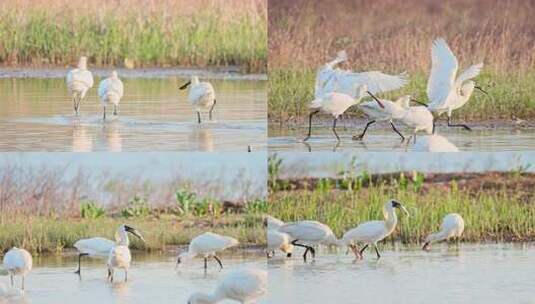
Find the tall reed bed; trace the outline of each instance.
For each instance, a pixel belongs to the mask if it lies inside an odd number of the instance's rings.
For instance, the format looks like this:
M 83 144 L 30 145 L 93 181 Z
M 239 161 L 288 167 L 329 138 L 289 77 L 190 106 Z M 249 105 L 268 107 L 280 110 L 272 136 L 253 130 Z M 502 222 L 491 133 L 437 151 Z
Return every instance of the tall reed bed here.
M 521 117 L 532 117 L 535 113 L 533 80 L 535 73 L 535 31 L 535 20 L 531 17 L 535 12 L 535 3 L 529 1 L 467 0 L 442 1 L 422 0 L 394 1 L 340 0 L 336 1 L 292 1 L 272 0 L 269 6 L 269 66 L 271 90 L 269 97 L 270 120 L 285 121 L 302 118 L 306 100 L 310 100 L 313 87 L 313 78 L 316 68 L 334 56 L 338 50 L 346 49 L 350 61 L 341 67 L 359 71 L 380 70 L 389 73 L 408 72 L 413 80 L 407 89 L 394 94 L 411 93 L 425 100 L 425 87 L 430 67 L 430 49 L 432 41 L 438 37 L 444 37 L 459 60 L 461 69 L 471 64 L 483 61 L 485 65 L 484 73 L 477 81 L 491 92 L 491 97 L 476 96 L 461 114 L 462 118 L 509 118 L 513 115 Z
M 42 1 L 18 0 L 0 3 L 0 63 L 10 65 L 45 65 L 63 66 L 74 63 L 81 54 L 89 56 L 91 64 L 103 66 L 130 65 L 141 67 L 154 66 L 159 67 L 180 66 L 206 67 L 236 65 L 249 72 L 265 72 L 267 53 L 267 7 L 266 0 L 241 0 L 161 1 L 139 0 L 105 1 L 60 0 Z

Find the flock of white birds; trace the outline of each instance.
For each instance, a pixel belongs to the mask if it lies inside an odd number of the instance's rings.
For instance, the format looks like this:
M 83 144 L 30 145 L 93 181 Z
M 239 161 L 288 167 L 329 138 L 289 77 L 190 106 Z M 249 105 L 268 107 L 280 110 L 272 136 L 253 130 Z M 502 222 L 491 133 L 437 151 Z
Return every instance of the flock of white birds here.
M 88 92 L 93 86 L 94 82 L 92 73 L 87 69 L 87 58 L 83 55 L 79 60 L 78 67 L 69 71 L 66 77 L 66 82 L 69 93 L 72 97 L 73 101 L 75 115 L 79 116 L 80 105 L 85 98 Z M 190 81 L 189 81 L 178 89 L 183 90 L 190 86 L 188 100 L 197 113 L 198 123 L 201 123 L 201 110 L 209 107 L 209 118 L 211 121 L 213 111 L 216 104 L 215 90 L 209 82 L 200 82 L 197 76 L 192 76 Z M 98 94 L 103 110 L 103 120 L 106 120 L 106 107 L 113 105 L 113 114 L 118 116 L 118 107 L 121 100 L 124 95 L 124 86 L 115 69 L 109 77 L 102 80 L 99 85 L 98 90 Z
M 267 231 L 267 254 L 268 258 L 273 257 L 278 250 L 282 251 L 287 257 L 291 257 L 295 247 L 301 247 L 305 248 L 303 258 L 306 263 L 309 251 L 313 259 L 315 258 L 315 245 L 323 245 L 341 247 L 345 247 L 353 252 L 357 260 L 363 259 L 363 253 L 370 246 L 374 247 L 378 260 L 381 256 L 377 247 L 377 243 L 392 234 L 395 229 L 398 220 L 395 209 L 400 209 L 409 217 L 407 209 L 398 201 L 391 199 L 384 204 L 383 208 L 384 220 L 375 220 L 362 223 L 344 233 L 342 238 L 338 239 L 331 229 L 331 228 L 324 224 L 313 220 L 306 220 L 289 223 L 286 223 L 269 215 L 266 219 Z M 459 214 L 451 213 L 444 217 L 439 232 L 428 235 L 423 246 L 423 250 L 431 250 L 431 242 L 438 242 L 455 238 L 459 240 L 464 230 L 464 220 Z
M 339 52 L 334 60 L 322 66 L 317 73 L 315 87 L 315 98 L 310 104 L 308 133 L 304 140 L 308 140 L 311 136 L 313 116 L 319 113 L 330 114 L 334 117 L 332 129 L 336 139 L 340 141 L 336 128 L 337 119 L 350 107 L 356 105 L 362 110 L 369 119 L 364 130 L 361 134 L 353 136 L 353 140 L 362 140 L 370 126 L 379 121 L 389 122 L 393 130 L 404 140 L 406 139 L 393 123 L 398 122 L 410 129 L 415 140 L 416 133 L 422 131 L 430 135 L 435 133 L 435 123 L 440 115 L 447 112 L 448 126 L 453 127 L 462 127 L 467 130 L 472 130 L 465 124 L 453 124 L 451 120 L 452 112 L 466 104 L 475 89 L 487 93 L 472 80 L 480 73 L 483 67 L 483 63 L 472 65 L 458 75 L 458 61 L 444 39 L 438 39 L 433 42 L 431 50 L 432 64 L 426 91 L 430 103 L 423 103 L 414 99 L 409 95 L 403 96 L 394 101 L 376 98 L 375 94 L 396 90 L 407 84 L 409 76 L 405 73 L 397 75 L 389 75 L 379 71 L 357 72 L 335 68 L 336 65 L 348 60 L 346 51 Z M 411 101 L 418 103 L 418 106 L 410 106 Z M 362 101 L 367 97 L 371 97 L 373 101 Z
M 191 294 L 188 300 L 187 304 L 204 304 L 217 303 L 228 298 L 243 303 L 253 303 L 267 293 L 267 271 L 259 269 L 238 269 L 230 272 L 223 277 L 212 293 L 195 292 Z M 113 283 L 115 269 L 124 269 L 124 281 L 128 281 L 128 271 L 131 265 L 132 258 L 129 247 L 130 242 L 128 236 L 128 232 L 145 242 L 142 235 L 137 229 L 123 224 L 119 226 L 115 234 L 115 241 L 100 237 L 96 237 L 78 240 L 74 245 L 78 252 L 78 269 L 74 272 L 81 276 L 81 260 L 83 256 L 106 259 L 106 266 L 108 270 L 108 280 Z M 26 276 L 32 269 L 32 256 L 28 251 L 14 247 L 6 253 L 3 259 L 3 267 L 9 275 L 11 280 L 11 286 L 0 284 L 0 300 L 22 297 L 25 286 L 24 281 Z M 187 260 L 201 255 L 204 259 L 204 269 L 207 270 L 207 262 L 208 258 L 214 258 L 222 269 L 223 267 L 221 260 L 216 253 L 237 245 L 239 240 L 210 232 L 205 232 L 191 240 L 187 251 L 178 255 L 177 266 Z M 22 276 L 21 288 L 15 287 L 14 276 Z

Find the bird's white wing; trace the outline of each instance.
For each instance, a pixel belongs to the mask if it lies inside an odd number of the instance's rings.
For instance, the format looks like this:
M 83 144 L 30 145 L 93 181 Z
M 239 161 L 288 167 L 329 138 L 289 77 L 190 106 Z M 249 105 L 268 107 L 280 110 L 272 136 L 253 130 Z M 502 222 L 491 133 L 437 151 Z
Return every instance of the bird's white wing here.
M 456 73 L 458 68 L 458 61 L 444 39 L 441 38 L 434 41 L 431 54 L 432 56 L 432 63 L 431 72 L 428 80 L 427 89 L 427 94 L 429 99 L 432 104 L 439 104 L 445 101 L 453 87 Z
M 351 240 L 360 241 L 367 241 L 380 238 L 384 234 L 385 230 L 384 221 L 370 221 L 359 225 L 355 228 L 348 231 L 344 234 L 342 239 L 346 242 L 353 241 Z
M 356 97 L 358 87 L 362 85 L 367 85 L 367 90 L 374 94 L 395 90 L 400 88 L 407 84 L 408 80 L 408 73 L 402 73 L 398 75 L 390 75 L 377 71 L 359 72 L 361 73 L 349 72 L 340 70 L 333 81 L 336 81 L 337 87 L 337 92 L 344 93 L 354 97 Z
M 111 80 L 110 78 L 105 78 L 107 79 L 102 80 L 99 85 L 98 90 L 98 95 L 100 98 L 104 98 L 107 93 Z
M 104 238 L 98 237 L 94 237 L 96 238 L 84 239 L 80 240 L 75 243 L 74 246 L 81 253 L 86 253 L 92 256 L 98 256 L 107 257 L 111 249 L 115 247 L 115 242 Z
M 327 226 L 328 231 L 326 230 L 326 226 L 318 222 L 312 221 L 302 221 L 300 222 L 290 223 L 283 226 L 279 228 L 279 231 L 289 234 L 293 239 L 308 240 L 316 240 L 323 239 L 330 230 Z
M 285 224 L 284 222 L 278 219 L 271 216 L 267 216 L 266 218 L 268 231 L 269 230 L 276 230 L 280 228 L 281 226 Z
M 190 243 L 190 248 L 193 249 L 193 252 L 204 252 L 217 251 L 221 250 L 237 245 L 238 241 L 235 239 L 230 237 L 224 236 L 209 232 L 206 232 L 193 239 Z
M 479 63 L 471 66 L 463 71 L 457 78 L 455 83 L 456 87 L 458 87 L 462 85 L 462 83 L 478 76 L 483 68 L 483 63 Z

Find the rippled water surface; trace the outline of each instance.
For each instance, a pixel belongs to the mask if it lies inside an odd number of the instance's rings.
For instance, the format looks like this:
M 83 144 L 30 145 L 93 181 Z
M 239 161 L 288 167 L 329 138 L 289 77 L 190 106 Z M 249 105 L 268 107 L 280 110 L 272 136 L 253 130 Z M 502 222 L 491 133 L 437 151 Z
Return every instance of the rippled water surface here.
M 102 108 L 98 102 L 97 89 L 100 78 L 96 77 L 94 86 L 81 106 L 80 114 L 77 118 L 73 113 L 73 105 L 66 88 L 63 78 L 0 78 L 0 151 L 175 151 L 179 150 L 198 151 L 247 151 L 249 146 L 254 150 L 266 150 L 266 80 L 237 80 L 209 79 L 216 91 L 217 103 L 212 121 L 208 121 L 208 113 L 203 113 L 204 122 L 199 125 L 196 120 L 196 114 L 187 101 L 187 91 L 178 91 L 178 86 L 186 80 L 172 75 L 165 78 L 142 78 L 135 74 L 136 78 L 123 78 L 125 93 L 119 108 L 119 116 L 113 117 L 109 108 L 106 122 L 102 121 Z
M 132 265 L 128 275 L 128 281 L 124 282 L 124 274 L 122 270 L 116 271 L 114 284 L 106 280 L 107 273 L 104 260 L 94 259 L 87 259 L 82 265 L 82 273 L 81 277 L 73 273 L 77 265 L 77 260 L 75 256 L 65 257 L 57 256 L 34 259 L 34 269 L 26 279 L 26 290 L 24 298 L 15 303 L 49 304 L 54 303 L 186 303 L 190 294 L 196 291 L 209 292 L 213 290 L 219 281 L 225 274 L 234 269 L 245 268 L 253 268 L 266 269 L 265 257 L 258 252 L 241 254 L 225 255 L 221 258 L 225 268 L 220 271 L 218 265 L 214 262 L 209 261 L 208 272 L 204 272 L 202 258 L 192 260 L 175 270 L 176 257 L 172 255 L 150 255 L 142 254 L 134 255 Z M 4 284 L 9 282 L 9 277 L 0 277 Z M 237 303 L 232 301 L 224 301 L 223 303 Z M 258 303 L 269 303 L 264 300 Z
M 353 257 L 349 255 L 320 252 L 317 256 L 315 262 L 304 263 L 300 256 L 302 250 L 291 259 L 279 257 L 268 263 L 270 290 L 268 303 L 300 303 L 315 304 L 338 303 L 534 303 L 535 293 L 533 286 L 535 279 L 535 244 L 516 244 L 470 245 L 464 244 L 447 246 L 446 244 L 433 247 L 432 252 L 425 252 L 418 248 L 411 249 L 383 250 L 381 260 L 377 260 L 374 253 L 369 251 L 363 260 L 353 262 Z

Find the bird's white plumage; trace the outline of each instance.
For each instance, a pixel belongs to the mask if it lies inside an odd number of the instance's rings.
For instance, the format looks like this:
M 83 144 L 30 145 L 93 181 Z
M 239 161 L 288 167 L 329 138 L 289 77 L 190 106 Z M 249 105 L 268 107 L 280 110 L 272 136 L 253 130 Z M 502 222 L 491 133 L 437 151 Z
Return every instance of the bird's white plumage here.
M 269 252 L 277 250 L 281 250 L 283 252 L 287 254 L 292 252 L 294 247 L 291 243 L 291 237 L 287 233 L 279 232 L 278 230 L 268 229 L 267 232 L 267 251 Z
M 94 237 L 96 238 L 82 239 L 75 242 L 74 246 L 80 253 L 84 253 L 89 255 L 93 257 L 108 257 L 110 250 L 115 246 L 115 242 L 101 237 Z
M 470 80 L 478 76 L 481 72 L 483 68 L 483 63 L 479 63 L 471 66 L 462 72 L 457 78 L 456 82 L 456 86 L 459 87 L 466 81 Z
M 431 72 L 428 80 L 427 89 L 427 95 L 432 105 L 444 103 L 454 87 L 454 82 L 458 67 L 458 61 L 444 39 L 440 38 L 433 42 L 432 50 L 431 54 L 432 58 L 432 63 Z
M 270 230 L 277 230 L 286 223 L 274 217 L 267 215 L 269 216 L 266 216 L 267 229 Z
M 449 239 L 449 238 L 462 236 L 464 229 L 464 221 L 461 215 L 456 213 L 452 213 L 446 215 L 443 219 L 440 230 L 438 233 L 431 234 L 426 238 L 426 242 L 436 242 Z
M 445 137 L 437 134 L 432 134 L 434 135 L 423 136 L 419 139 L 413 147 L 414 151 L 421 152 L 459 152 L 459 149 L 451 142 Z
M 32 270 L 33 262 L 32 257 L 29 252 L 24 249 L 13 247 L 4 255 L 3 262 L 3 267 L 8 273 L 11 277 L 12 283 L 14 276 L 21 276 L 22 278 L 21 288 L 24 290 L 24 280 L 26 275 Z
M 324 113 L 329 114 L 336 118 L 342 114 L 351 106 L 359 102 L 351 96 L 346 94 L 340 93 L 328 93 L 322 96 L 324 97 L 314 99 L 310 104 L 309 108 L 312 110 L 319 110 Z
M 423 106 L 417 106 L 411 107 L 405 109 L 403 116 L 397 120 L 412 129 L 415 134 L 419 131 L 424 131 L 428 134 L 432 134 L 433 130 L 433 121 L 434 119 L 432 114 L 427 107 Z
M 305 221 L 300 221 L 286 224 L 279 228 L 279 231 L 288 234 L 292 239 L 314 244 L 321 243 L 332 245 L 336 245 L 337 241 L 335 236 L 332 230 L 326 225 L 322 223 L 316 221 L 304 220 Z
M 66 83 L 70 94 L 79 94 L 82 99 L 89 89 L 93 86 L 94 82 L 92 73 L 87 69 L 87 61 L 86 57 L 81 57 L 77 68 L 70 70 L 67 74 L 66 79 Z
M 110 104 L 117 106 L 124 94 L 124 89 L 123 82 L 119 79 L 116 71 L 113 71 L 111 76 L 101 81 L 99 85 L 98 92 L 99 97 L 102 105 L 106 106 Z
M 222 251 L 228 248 L 238 245 L 239 241 L 234 238 L 217 234 L 210 232 L 206 232 L 191 240 L 191 241 L 188 247 L 188 252 L 181 254 L 181 258 L 192 258 L 197 255 L 201 255 L 205 257 L 213 256 L 217 252 Z
M 112 268 L 127 269 L 130 267 L 131 259 L 131 254 L 129 249 L 128 246 L 120 245 L 116 245 L 109 252 L 107 264 L 109 268 Z
M 267 271 L 256 269 L 245 269 L 243 270 L 236 270 L 229 273 L 222 279 L 213 293 L 205 293 L 197 292 L 191 295 L 188 300 L 187 304 L 208 304 L 217 303 L 225 299 L 229 299 L 237 301 L 241 303 L 254 303 L 259 299 L 267 294 Z
M 195 107 L 198 112 L 203 108 L 211 107 L 214 103 L 216 98 L 215 95 L 215 91 L 211 83 L 207 82 L 200 82 L 196 76 L 193 76 L 191 80 L 191 86 L 189 90 L 188 97 L 188 101 Z

